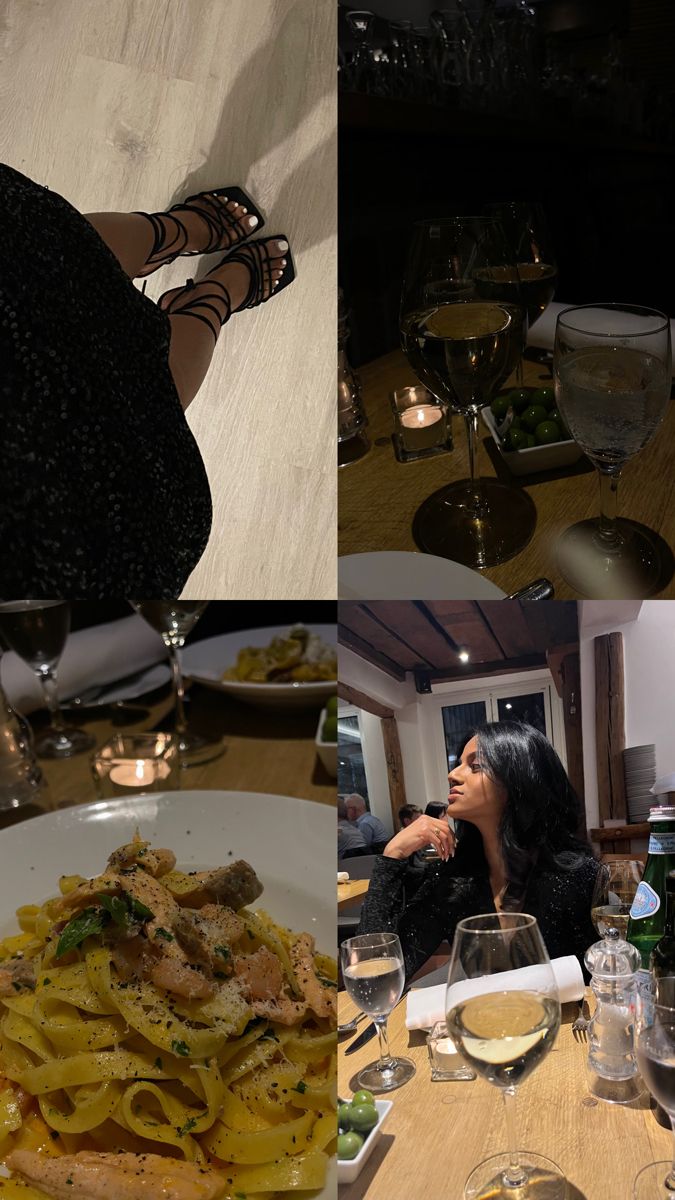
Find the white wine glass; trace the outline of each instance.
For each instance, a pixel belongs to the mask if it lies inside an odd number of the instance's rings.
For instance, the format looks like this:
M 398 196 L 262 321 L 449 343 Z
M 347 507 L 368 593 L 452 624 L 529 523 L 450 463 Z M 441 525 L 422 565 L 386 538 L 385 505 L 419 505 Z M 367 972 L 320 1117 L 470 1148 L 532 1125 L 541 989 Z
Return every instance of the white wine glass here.
M 359 1086 L 374 1092 L 390 1091 L 409 1081 L 415 1073 L 414 1063 L 406 1058 L 392 1057 L 389 1051 L 387 1031 L 387 1018 L 402 996 L 405 979 L 405 968 L 401 945 L 397 935 L 389 933 L 373 933 L 353 937 L 343 942 L 340 947 L 343 980 L 347 991 L 361 1011 L 372 1017 L 378 1031 L 380 1052 L 379 1060 L 363 1068 L 358 1075 Z
M 656 1101 L 665 1111 L 670 1121 L 674 1136 L 673 1149 L 673 1159 L 654 1162 L 643 1168 L 635 1178 L 633 1192 L 633 1200 L 665 1200 L 675 1194 L 675 1009 L 661 1005 L 655 1004 L 652 1011 L 652 1024 L 642 1027 L 638 1033 L 636 1048 L 638 1065 L 643 1081 Z
M 95 743 L 94 738 L 84 731 L 65 722 L 58 700 L 57 681 L 57 667 L 70 630 L 70 606 L 66 601 L 18 600 L 0 603 L 0 633 L 5 642 L 35 673 L 42 687 L 45 702 L 51 717 L 51 725 L 35 738 L 34 746 L 37 754 L 44 758 L 66 758 L 91 749 Z
M 500 1200 L 535 1197 L 539 1200 L 564 1200 L 567 1182 L 555 1163 L 541 1155 L 518 1150 L 514 1109 L 517 1086 L 531 1074 L 552 1047 L 560 1025 L 560 1001 L 554 973 L 535 917 L 520 913 L 492 913 L 460 920 L 454 936 L 446 997 L 447 1027 L 457 1049 L 472 1069 L 503 1092 L 509 1148 L 507 1152 L 491 1156 L 475 1167 L 465 1184 L 464 1200 Z
M 601 863 L 596 874 L 591 903 L 591 920 L 600 937 L 604 938 L 611 928 L 617 929 L 622 939 L 626 939 L 630 909 L 644 870 L 644 864 L 638 860 L 621 859 L 614 861 Z
M 198 621 L 209 602 L 188 601 L 134 600 L 129 603 L 161 636 L 169 651 L 175 698 L 175 728 L 179 741 L 179 756 L 183 766 L 200 765 L 217 757 L 225 751 L 222 739 L 214 742 L 189 730 L 184 708 L 184 686 L 181 657 L 181 652 L 187 637 Z
M 479 447 L 478 422 L 482 407 L 489 405 L 493 393 L 514 370 L 521 352 L 524 314 L 518 272 L 500 223 L 493 218 L 472 216 L 415 222 L 403 283 L 400 316 L 401 345 L 415 373 L 437 398 L 464 416 L 468 441 L 469 478 L 448 484 L 427 498 L 414 516 L 413 535 L 421 550 L 479 569 L 508 560 L 530 541 L 536 522 L 536 510 L 528 493 L 491 477 L 481 477 L 476 462 Z
M 553 370 L 557 406 L 570 433 L 596 467 L 600 482 L 600 517 L 575 524 L 560 537 L 557 549 L 560 568 L 567 582 L 582 595 L 599 598 L 625 597 L 642 598 L 658 589 L 661 570 L 660 554 L 654 538 L 639 524 L 617 516 L 617 491 L 622 469 L 652 439 L 665 414 L 672 385 L 670 321 L 662 312 L 637 306 L 607 303 L 570 308 L 560 313 L 557 320 Z

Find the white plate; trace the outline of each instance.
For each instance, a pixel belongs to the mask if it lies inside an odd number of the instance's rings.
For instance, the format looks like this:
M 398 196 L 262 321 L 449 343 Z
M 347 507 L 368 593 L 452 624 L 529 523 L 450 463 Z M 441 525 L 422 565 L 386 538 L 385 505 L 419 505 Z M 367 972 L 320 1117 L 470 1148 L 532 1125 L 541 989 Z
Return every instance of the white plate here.
M 348 555 L 338 559 L 338 598 L 343 599 L 502 599 L 505 594 L 486 577 L 462 565 L 440 557 L 414 552 L 383 551 Z
M 130 840 L 137 825 L 144 838 L 175 851 L 179 868 L 202 869 L 224 865 L 240 856 L 250 862 L 265 887 L 258 904 L 285 926 L 314 935 L 319 951 L 336 955 L 335 894 L 333 880 L 335 865 L 335 815 L 333 807 L 283 796 L 213 790 L 140 795 L 74 807 L 25 821 L 0 832 L 0 935 L 19 932 L 14 913 L 19 905 L 39 902 L 58 893 L 58 876 L 75 873 L 91 876 L 102 871 L 110 851 Z M 334 1164 L 325 1188 L 319 1195 L 324 1200 L 334 1200 L 336 1188 Z
M 183 653 L 184 670 L 192 679 L 230 694 L 246 703 L 267 707 L 321 707 L 325 699 L 336 692 L 337 680 L 308 683 L 255 683 L 222 679 L 222 675 L 229 668 L 236 666 L 238 651 L 248 646 L 267 646 L 274 637 L 288 635 L 289 625 L 232 632 L 188 645 Z M 323 642 L 335 646 L 337 639 L 336 625 L 317 624 L 309 627 L 311 632 L 319 635 Z

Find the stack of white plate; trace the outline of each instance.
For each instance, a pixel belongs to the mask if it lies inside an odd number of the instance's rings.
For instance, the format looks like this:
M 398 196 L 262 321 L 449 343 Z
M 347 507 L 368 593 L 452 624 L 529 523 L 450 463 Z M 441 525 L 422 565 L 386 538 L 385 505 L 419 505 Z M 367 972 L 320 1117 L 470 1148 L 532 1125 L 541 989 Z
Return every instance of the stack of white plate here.
M 659 803 L 650 791 L 656 780 L 655 746 L 653 744 L 623 749 L 623 754 L 628 814 L 630 823 L 638 823 L 648 820 L 650 807 Z

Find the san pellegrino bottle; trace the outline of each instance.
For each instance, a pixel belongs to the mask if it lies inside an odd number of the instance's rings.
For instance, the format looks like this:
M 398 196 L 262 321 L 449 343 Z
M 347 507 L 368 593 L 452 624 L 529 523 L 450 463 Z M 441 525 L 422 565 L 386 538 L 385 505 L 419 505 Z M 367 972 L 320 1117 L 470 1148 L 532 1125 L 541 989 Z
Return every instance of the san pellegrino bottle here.
M 651 971 L 651 959 L 652 951 L 663 936 L 666 922 L 666 879 L 671 870 L 675 870 L 675 806 L 651 807 L 649 817 L 650 831 L 648 857 L 643 877 L 636 892 L 631 906 L 626 939 L 640 951 L 641 967 L 637 973 L 638 1003 L 642 1010 L 641 1022 L 651 1023 L 651 1007 L 653 1000 L 653 981 Z
M 656 1003 L 675 1009 L 675 870 L 668 873 L 666 880 L 666 910 L 664 934 L 654 948 L 651 955 L 651 968 L 654 979 L 654 991 Z

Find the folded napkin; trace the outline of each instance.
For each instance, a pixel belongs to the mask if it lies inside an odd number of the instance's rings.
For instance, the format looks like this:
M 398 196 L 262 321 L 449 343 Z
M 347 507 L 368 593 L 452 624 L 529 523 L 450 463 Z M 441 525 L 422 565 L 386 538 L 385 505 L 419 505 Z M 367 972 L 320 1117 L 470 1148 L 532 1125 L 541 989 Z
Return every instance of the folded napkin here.
M 545 350 L 553 351 L 554 345 L 556 326 L 558 316 L 563 310 L 573 306 L 553 301 L 528 331 L 528 345 Z M 675 320 L 671 320 L 671 337 L 675 345 Z M 617 323 L 617 330 L 620 331 L 621 314 L 617 313 L 614 318 Z M 635 317 L 630 317 L 632 328 L 635 328 Z M 675 376 L 675 358 L 673 364 L 673 373 Z
M 92 686 L 110 683 L 153 665 L 167 656 L 167 650 L 160 635 L 153 630 L 138 613 L 128 617 L 75 632 L 69 636 L 58 667 L 58 691 L 60 699 L 67 699 Z M 35 674 L 15 652 L 3 653 L 1 667 L 2 683 L 11 704 L 24 714 L 45 705 L 42 689 Z
M 541 967 L 533 966 L 473 979 L 468 979 L 454 984 L 451 993 L 451 1004 L 477 994 L 514 989 L 538 990 L 542 980 Z M 427 977 L 408 993 L 406 1023 L 407 1029 L 429 1029 L 438 1021 L 446 1020 L 446 987 L 443 983 L 430 986 L 425 981 L 431 977 Z M 578 959 L 574 955 L 551 960 L 551 964 L 562 1003 L 582 999 L 584 992 L 584 980 Z M 439 972 L 433 972 L 434 978 L 438 977 Z M 447 967 L 441 969 L 447 976 Z
M 337 872 L 337 883 L 344 883 L 349 881 L 350 877 L 348 872 Z

